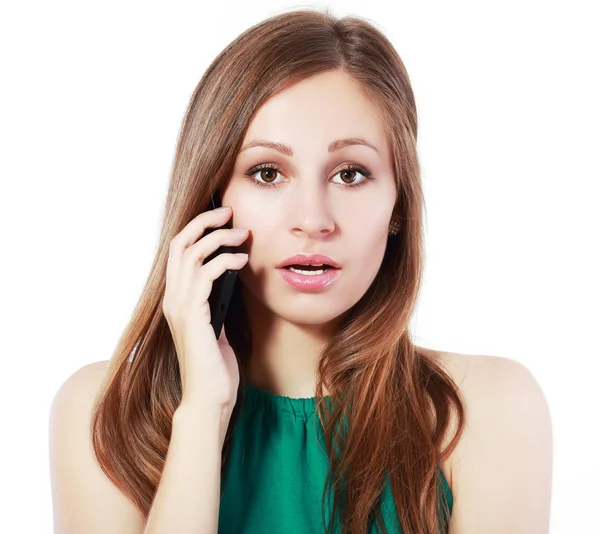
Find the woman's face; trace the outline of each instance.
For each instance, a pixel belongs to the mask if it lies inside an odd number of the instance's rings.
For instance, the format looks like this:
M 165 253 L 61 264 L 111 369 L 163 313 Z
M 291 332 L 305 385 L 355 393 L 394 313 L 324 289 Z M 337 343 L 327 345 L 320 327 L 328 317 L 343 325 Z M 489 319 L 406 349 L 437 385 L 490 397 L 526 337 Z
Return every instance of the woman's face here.
M 249 237 L 240 248 L 249 253 L 248 263 L 239 273 L 240 280 L 251 294 L 275 315 L 295 323 L 317 325 L 334 319 L 348 310 L 364 295 L 379 270 L 386 248 L 390 218 L 397 196 L 388 144 L 378 110 L 360 92 L 356 81 L 339 71 L 331 71 L 306 79 L 273 97 L 260 108 L 250 125 L 235 164 L 234 171 L 223 192 L 222 204 L 233 208 L 232 225 L 249 229 Z M 297 253 L 319 253 L 329 256 L 341 266 L 334 281 L 322 289 L 306 291 L 290 286 L 275 268 L 285 259 Z M 247 145 L 259 141 L 267 141 L 288 146 L 292 155 L 284 154 L 273 148 Z M 348 138 L 362 138 L 376 148 L 360 144 L 342 144 L 329 150 L 331 143 Z M 260 164 L 269 164 L 277 170 L 253 170 L 251 177 L 247 173 Z M 365 168 L 372 179 L 356 169 L 345 170 L 348 166 Z

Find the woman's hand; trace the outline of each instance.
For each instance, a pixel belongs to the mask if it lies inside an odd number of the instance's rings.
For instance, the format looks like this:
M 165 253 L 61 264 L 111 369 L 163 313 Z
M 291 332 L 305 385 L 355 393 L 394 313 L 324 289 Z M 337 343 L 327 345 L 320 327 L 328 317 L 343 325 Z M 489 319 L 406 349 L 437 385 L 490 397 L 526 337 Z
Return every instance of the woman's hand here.
M 235 405 L 239 383 L 239 369 L 235 355 L 226 337 L 224 326 L 218 341 L 213 330 L 208 299 L 215 280 L 227 270 L 241 269 L 247 262 L 248 254 L 222 253 L 205 264 L 203 260 L 223 245 L 239 246 L 248 236 L 248 231 L 225 228 L 216 230 L 203 237 L 207 227 L 219 227 L 225 225 L 233 213 L 230 207 L 223 210 L 210 210 L 202 213 L 188 223 L 184 229 L 171 240 L 166 275 L 166 288 L 163 303 L 163 311 L 172 334 L 178 358 L 182 385 L 182 404 L 200 404 L 231 412 Z

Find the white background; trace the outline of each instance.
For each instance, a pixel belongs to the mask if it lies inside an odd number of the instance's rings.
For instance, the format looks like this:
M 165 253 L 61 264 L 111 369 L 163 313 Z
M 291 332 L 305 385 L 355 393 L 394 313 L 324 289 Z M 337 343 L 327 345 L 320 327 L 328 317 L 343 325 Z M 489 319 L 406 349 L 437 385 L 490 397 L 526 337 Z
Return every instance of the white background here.
M 417 343 L 443 350 L 513 358 L 529 368 L 545 391 L 552 417 L 555 447 L 551 533 L 591 532 L 598 521 L 600 462 L 598 456 L 599 390 L 598 231 L 600 84 L 598 78 L 600 39 L 592 1 L 412 2 L 329 2 L 336 15 L 354 14 L 372 21 L 392 40 L 408 70 L 419 108 L 419 143 L 427 210 L 427 264 L 425 281 L 414 325 Z M 14 533 L 52 533 L 52 511 L 48 459 L 48 414 L 53 395 L 70 374 L 87 363 L 108 360 L 139 296 L 153 258 L 178 128 L 191 93 L 213 58 L 242 31 L 266 17 L 291 8 L 324 5 L 280 2 L 219 2 L 214 6 L 199 2 L 4 2 L 0 14 L 1 93 L 0 104 L 0 203 L 2 259 L 2 385 L 0 389 L 2 481 L 2 531 Z

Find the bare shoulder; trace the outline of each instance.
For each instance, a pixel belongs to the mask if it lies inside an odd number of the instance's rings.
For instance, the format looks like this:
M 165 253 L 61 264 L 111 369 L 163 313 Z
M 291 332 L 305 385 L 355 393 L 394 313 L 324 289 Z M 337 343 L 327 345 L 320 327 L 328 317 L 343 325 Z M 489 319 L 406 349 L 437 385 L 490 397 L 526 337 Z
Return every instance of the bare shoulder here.
M 67 408 L 70 415 L 81 414 L 91 415 L 91 411 L 103 387 L 109 363 L 108 359 L 87 364 L 73 372 L 62 384 L 56 393 L 52 402 L 51 411 L 52 416 L 59 415 L 58 410 Z M 62 411 L 60 415 L 67 415 Z
M 496 533 L 505 532 L 542 534 L 549 531 L 552 467 L 552 432 L 550 415 L 546 398 L 537 380 L 525 365 L 506 357 L 437 352 L 436 356 L 460 390 L 465 405 L 466 427 L 445 468 L 450 476 L 454 503 L 449 531 L 469 534 L 479 532 Z
M 69 414 L 81 414 L 92 408 L 103 386 L 109 362 L 108 360 L 104 360 L 87 364 L 73 372 L 62 384 L 55 394 L 51 408 L 51 416 L 61 415 L 62 416 L 67 415 L 62 411 L 67 408 Z
M 54 532 L 65 534 L 84 532 L 91 534 L 105 532 L 143 532 L 144 522 L 142 515 L 132 503 L 115 487 L 102 470 L 96 459 L 91 442 L 91 416 L 98 397 L 103 388 L 109 360 L 88 364 L 78 369 L 67 378 L 55 394 L 49 413 L 49 453 L 54 526 Z

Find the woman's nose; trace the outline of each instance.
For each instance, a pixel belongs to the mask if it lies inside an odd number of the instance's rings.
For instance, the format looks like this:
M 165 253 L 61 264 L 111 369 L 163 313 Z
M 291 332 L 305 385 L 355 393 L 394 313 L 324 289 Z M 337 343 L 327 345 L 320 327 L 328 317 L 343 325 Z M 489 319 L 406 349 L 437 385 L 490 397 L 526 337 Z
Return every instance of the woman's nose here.
M 298 233 L 303 233 L 311 237 L 331 233 L 335 227 L 335 223 L 330 204 L 323 187 L 319 185 L 302 188 L 293 194 L 289 200 L 290 204 L 287 208 L 287 225 L 291 232 Z

